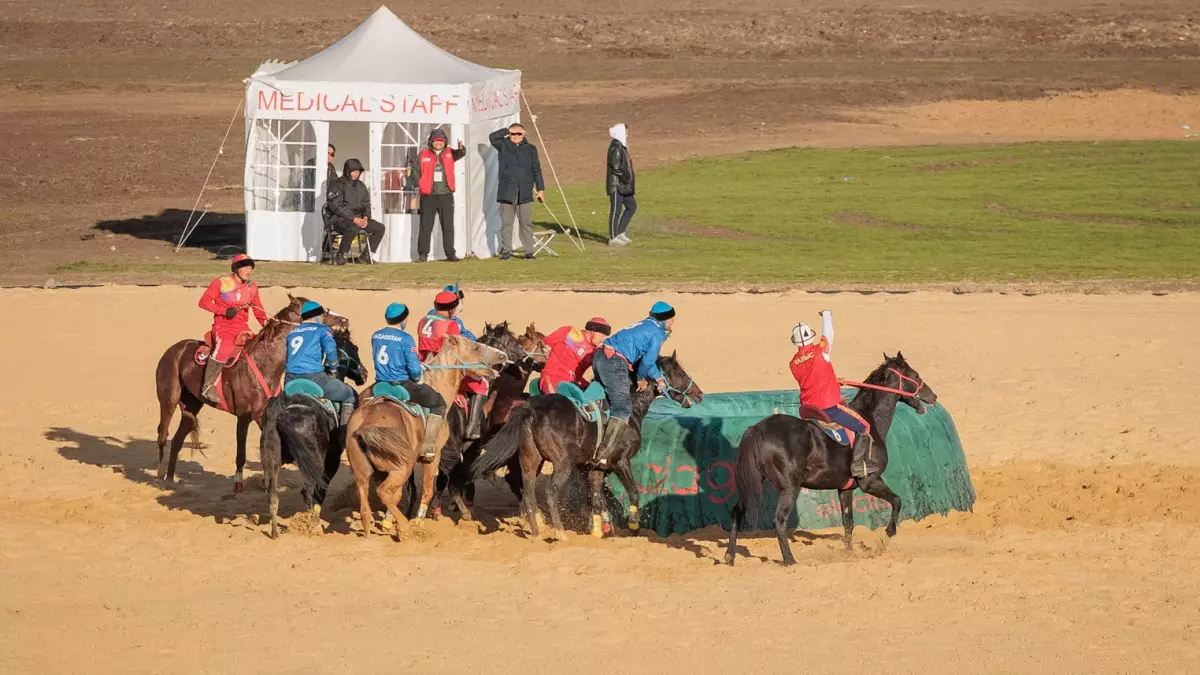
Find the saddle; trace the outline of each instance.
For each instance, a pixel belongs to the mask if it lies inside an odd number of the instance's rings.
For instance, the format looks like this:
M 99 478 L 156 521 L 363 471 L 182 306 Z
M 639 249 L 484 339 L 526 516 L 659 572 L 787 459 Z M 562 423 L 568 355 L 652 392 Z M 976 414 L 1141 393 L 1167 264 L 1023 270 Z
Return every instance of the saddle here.
M 193 357 L 195 362 L 201 366 L 205 366 L 215 345 L 211 330 L 206 332 L 204 338 L 194 353 Z M 239 359 L 243 351 L 244 345 L 256 335 L 251 331 L 244 331 L 235 338 L 235 346 L 233 354 L 224 367 L 228 368 L 234 365 Z
M 555 392 L 569 400 L 583 419 L 597 425 L 597 447 L 603 438 L 603 433 L 610 416 L 608 409 L 603 405 L 606 400 L 604 389 L 599 382 L 592 381 L 585 391 L 572 382 L 563 382 L 558 384 Z M 533 377 L 530 382 L 528 392 L 531 398 L 542 395 L 540 389 L 540 377 Z
M 389 401 L 396 404 L 409 414 L 424 420 L 430 413 L 427 409 L 411 401 L 410 395 L 406 388 L 386 382 L 375 382 L 370 391 L 372 398 L 365 404 L 368 405 L 384 401 Z
M 800 406 L 799 417 L 809 421 L 814 424 L 824 433 L 840 445 L 848 447 L 853 445 L 855 437 L 854 432 L 834 422 L 820 409 L 809 406 Z
M 321 405 L 324 410 L 331 415 L 334 419 L 338 419 L 338 412 L 334 403 L 324 397 L 324 392 L 320 386 L 311 380 L 301 379 L 295 379 L 288 382 L 283 389 L 283 394 L 287 396 L 306 396 L 314 400 Z

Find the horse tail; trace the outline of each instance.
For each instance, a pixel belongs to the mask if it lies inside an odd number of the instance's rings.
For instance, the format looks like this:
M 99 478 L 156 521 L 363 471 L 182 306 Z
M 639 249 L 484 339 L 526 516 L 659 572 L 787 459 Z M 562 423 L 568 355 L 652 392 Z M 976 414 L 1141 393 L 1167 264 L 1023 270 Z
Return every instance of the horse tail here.
M 761 447 L 765 439 L 761 423 L 750 426 L 743 435 L 738 447 L 735 462 L 735 480 L 740 500 L 735 508 L 738 512 L 739 520 L 749 517 L 751 523 L 760 522 L 763 505 L 763 474 L 759 463 L 762 452 Z
M 319 436 L 322 432 L 314 422 L 314 411 L 306 405 L 286 408 L 279 414 L 275 426 L 282 441 L 304 477 L 307 484 L 315 486 L 315 493 L 322 492 L 328 488 L 324 475 L 326 444 Z
M 363 452 L 399 462 L 403 457 L 403 451 L 409 444 L 408 436 L 400 428 L 383 426 L 373 426 L 371 427 L 362 427 L 355 431 L 354 436 Z
M 526 426 L 533 413 L 533 409 L 527 405 L 516 408 L 506 423 L 484 447 L 481 451 L 479 458 L 472 464 L 470 476 L 472 480 L 495 471 L 504 466 L 518 453 L 521 447 Z

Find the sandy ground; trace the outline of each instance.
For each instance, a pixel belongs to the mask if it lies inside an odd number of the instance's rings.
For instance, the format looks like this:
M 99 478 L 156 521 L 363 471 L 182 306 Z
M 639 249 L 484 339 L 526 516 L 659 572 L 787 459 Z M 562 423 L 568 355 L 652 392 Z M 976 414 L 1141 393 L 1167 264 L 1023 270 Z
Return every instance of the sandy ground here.
M 194 303 L 199 289 L 110 287 L 97 290 L 0 290 L 0 304 L 10 321 L 0 345 L 23 378 L 0 391 L 0 541 L 0 673 L 424 672 L 551 672 L 778 672 L 802 667 L 815 672 L 945 672 L 1182 673 L 1192 671 L 1200 603 L 1197 579 L 1200 451 L 1180 443 L 1193 421 L 1200 357 L 1200 295 L 804 294 L 667 296 L 681 311 L 672 346 L 706 392 L 787 387 L 788 326 L 829 307 L 837 319 L 836 361 L 841 375 L 861 378 L 885 351 L 901 349 L 952 411 L 980 492 L 977 512 L 904 523 L 894 541 L 860 528 L 858 551 L 846 556 L 827 532 L 799 539 L 797 568 L 779 568 L 776 543 L 764 536 L 746 541 L 752 555 L 732 569 L 718 564 L 722 534 L 711 530 L 668 539 L 575 537 L 564 543 L 529 542 L 513 532 L 510 504 L 497 492 L 480 515 L 490 531 L 442 520 L 401 543 L 351 533 L 347 512 L 330 513 L 334 532 L 318 539 L 291 533 L 272 543 L 257 522 L 267 500 L 257 488 L 231 500 L 232 419 L 204 412 L 204 455 L 184 453 L 183 486 L 169 490 L 155 481 L 153 364 L 167 344 L 206 329 Z M 543 328 L 601 313 L 620 326 L 642 315 L 648 296 L 512 292 L 469 297 L 467 320 L 535 321 Z M 421 304 L 414 292 L 321 291 L 319 300 L 352 318 L 363 340 L 389 299 Z M 285 515 L 300 505 L 293 490 L 282 498 Z M 268 309 L 282 304 L 283 290 L 266 291 Z

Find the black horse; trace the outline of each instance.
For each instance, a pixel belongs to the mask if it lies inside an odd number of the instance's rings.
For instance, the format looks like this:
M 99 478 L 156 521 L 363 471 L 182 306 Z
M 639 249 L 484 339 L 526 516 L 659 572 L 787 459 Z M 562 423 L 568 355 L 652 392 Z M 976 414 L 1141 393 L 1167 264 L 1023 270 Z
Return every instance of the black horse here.
M 260 452 L 268 498 L 272 539 L 278 536 L 278 502 L 279 474 L 282 464 L 295 462 L 304 478 L 303 496 L 305 507 L 318 515 L 329 485 L 340 466 L 344 445 L 337 419 L 316 400 L 304 395 L 288 396 L 282 393 L 269 401 L 263 417 Z M 342 380 L 349 376 L 360 387 L 366 382 L 367 374 L 361 362 L 358 348 L 351 338 L 348 322 L 335 315 L 335 321 L 327 322 L 333 331 L 340 356 L 336 376 Z
M 582 417 L 568 398 L 557 394 L 535 397 L 527 404 L 515 410 L 507 423 L 486 445 L 482 455 L 471 467 L 471 478 L 477 478 L 507 465 L 514 456 L 519 456 L 522 481 L 522 509 L 533 537 L 539 536 L 535 483 L 543 463 L 549 461 L 554 468 L 549 487 L 547 500 L 555 536 L 560 539 L 566 538 L 558 507 L 559 493 L 568 483 L 575 468 L 587 471 L 591 494 L 592 534 L 601 537 L 604 506 L 603 480 L 609 471 L 616 473 L 630 499 L 628 526 L 633 532 L 639 529 L 639 492 L 634 480 L 630 461 L 640 447 L 642 421 L 654 399 L 661 394 L 667 395 L 686 408 L 703 400 L 703 393 L 678 362 L 673 352 L 670 357 L 659 357 L 658 365 L 667 384 L 667 391 L 659 391 L 656 384 L 650 383 L 640 389 L 636 384 L 632 385 L 633 412 L 628 429 L 605 464 L 599 465 L 593 461 L 597 442 L 597 426 Z
M 739 444 L 735 464 L 735 477 L 740 499 L 734 508 L 726 561 L 734 565 L 738 532 L 744 528 L 748 516 L 752 523 L 758 522 L 763 505 L 763 480 L 767 480 L 780 494 L 774 520 L 775 529 L 785 566 L 796 563 L 789 545 L 787 526 L 798 488 L 839 490 L 846 550 L 851 550 L 854 524 L 853 491 L 856 485 L 867 493 L 890 503 L 892 511 L 886 535 L 895 536 L 902 500 L 887 486 L 881 475 L 888 462 L 886 439 L 898 401 L 902 400 L 920 414 L 937 401 L 937 396 L 898 351 L 895 357 L 884 356 L 885 362 L 870 374 L 850 406 L 870 423 L 872 443 L 868 461 L 870 475 L 856 480 L 851 473 L 851 450 L 832 440 L 811 420 L 780 414 L 770 416 L 747 429 Z

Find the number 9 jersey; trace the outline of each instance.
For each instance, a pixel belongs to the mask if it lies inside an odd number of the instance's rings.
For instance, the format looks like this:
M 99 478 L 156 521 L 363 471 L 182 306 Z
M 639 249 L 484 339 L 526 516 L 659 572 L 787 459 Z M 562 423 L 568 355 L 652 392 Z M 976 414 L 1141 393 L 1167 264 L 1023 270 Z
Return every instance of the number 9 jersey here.
M 286 372 L 295 375 L 322 373 L 327 368 L 337 367 L 338 359 L 337 348 L 331 329 L 321 323 L 306 321 L 290 332 L 287 337 L 287 353 Z

